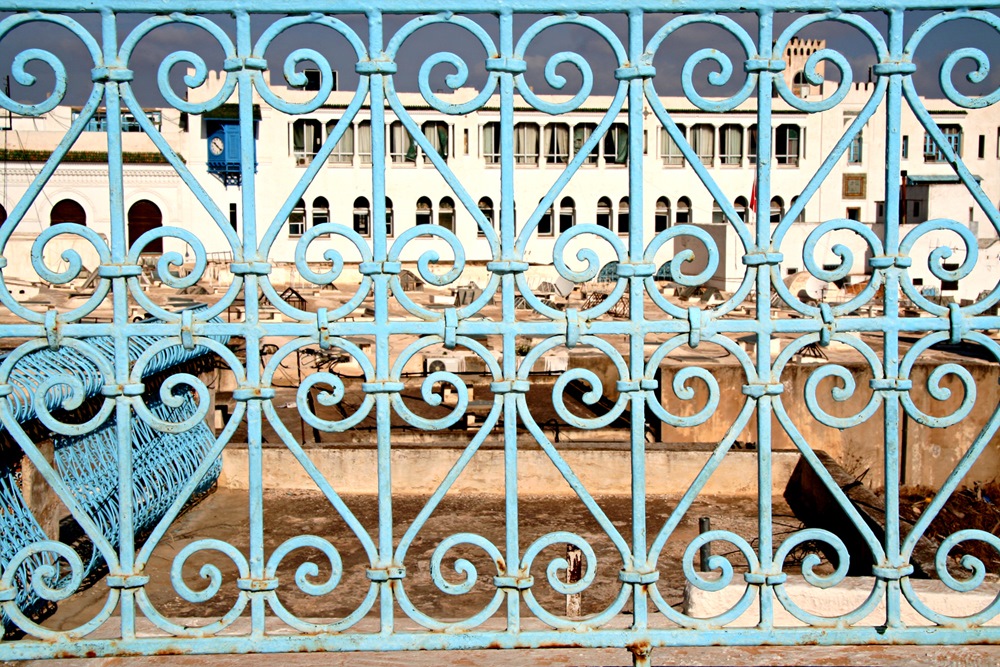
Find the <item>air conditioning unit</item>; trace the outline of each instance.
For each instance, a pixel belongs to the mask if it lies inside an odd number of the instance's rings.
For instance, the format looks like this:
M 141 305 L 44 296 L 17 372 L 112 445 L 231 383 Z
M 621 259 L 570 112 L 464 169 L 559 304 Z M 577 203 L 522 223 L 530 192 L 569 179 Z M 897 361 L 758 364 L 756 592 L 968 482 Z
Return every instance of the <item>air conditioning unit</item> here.
M 465 371 L 465 360 L 464 356 L 429 356 L 424 358 L 424 370 L 425 374 L 444 371 L 455 373 L 459 373 Z
M 308 166 L 312 160 L 312 156 L 296 156 L 296 166 L 301 167 Z

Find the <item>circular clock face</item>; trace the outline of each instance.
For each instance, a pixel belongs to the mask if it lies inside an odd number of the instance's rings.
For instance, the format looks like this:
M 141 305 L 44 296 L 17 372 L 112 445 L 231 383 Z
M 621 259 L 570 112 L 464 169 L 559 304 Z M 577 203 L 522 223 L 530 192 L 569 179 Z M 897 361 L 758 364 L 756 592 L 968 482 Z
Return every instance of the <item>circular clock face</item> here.
M 210 150 L 213 155 L 220 155 L 223 151 L 224 147 L 224 143 L 221 137 L 214 137 L 211 141 L 209 146 Z

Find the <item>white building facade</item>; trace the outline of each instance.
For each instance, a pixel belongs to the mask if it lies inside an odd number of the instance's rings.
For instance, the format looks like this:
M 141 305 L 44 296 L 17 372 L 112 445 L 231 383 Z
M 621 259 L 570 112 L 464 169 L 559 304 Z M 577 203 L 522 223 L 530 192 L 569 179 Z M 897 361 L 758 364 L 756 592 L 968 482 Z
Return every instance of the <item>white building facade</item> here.
M 371 111 L 364 105 L 301 197 L 292 202 L 289 196 L 347 109 L 355 91 L 335 91 L 317 111 L 299 116 L 284 115 L 257 98 L 255 213 L 260 238 L 274 219 L 282 224 L 268 255 L 273 262 L 292 262 L 301 237 L 313 226 L 328 222 L 342 223 L 369 239 L 375 226 L 385 224 L 390 243 L 407 229 L 422 224 L 445 226 L 458 237 L 470 265 L 484 264 L 494 257 L 472 214 L 391 111 L 386 109 L 386 220 L 373 219 Z M 659 232 L 677 224 L 694 224 L 715 238 L 721 262 L 710 284 L 733 291 L 745 274 L 743 245 L 692 165 L 646 104 L 642 156 L 628 154 L 627 109 L 623 111 L 542 217 L 524 258 L 534 265 L 552 264 L 556 239 L 576 224 L 595 223 L 626 239 L 634 206 L 629 203 L 629 161 L 642 160 L 644 247 Z M 977 181 L 994 211 L 983 210 L 910 109 L 904 105 L 900 127 L 906 231 L 918 223 L 943 217 L 964 224 L 977 238 L 982 249 L 978 268 L 959 285 L 940 282 L 919 258 L 940 244 L 954 249 L 948 262 L 962 264 L 966 245 L 951 231 L 925 235 L 909 273 L 921 287 L 968 299 L 996 285 L 993 269 L 997 234 L 990 219 L 1000 201 L 1000 113 L 996 107 L 962 110 L 946 100 L 922 99 L 931 116 Z M 817 225 L 833 219 L 856 220 L 876 230 L 885 217 L 885 113 L 877 110 L 792 223 L 781 245 L 786 275 L 805 269 L 801 248 Z M 758 205 L 759 215 L 782 221 L 875 91 L 876 83 L 859 83 L 831 111 L 805 114 L 775 97 L 772 127 L 771 201 Z M 233 250 L 215 221 L 133 118 L 125 118 L 125 168 L 125 206 L 130 243 L 143 232 L 162 224 L 195 231 L 210 254 Z M 486 219 L 496 221 L 500 210 L 499 103 L 494 99 L 468 115 L 452 116 L 435 111 L 419 94 L 400 94 L 400 101 Z M 551 117 L 522 103 L 514 110 L 515 218 L 520 229 L 606 113 L 612 99 L 594 96 L 573 113 Z M 730 113 L 703 113 L 685 98 L 662 98 L 662 104 L 682 131 L 693 153 L 743 220 L 751 221 L 757 150 L 755 98 Z M 79 222 L 107 237 L 110 233 L 105 120 L 98 112 L 22 219 L 12 240 L 27 243 L 54 222 Z M 227 149 L 224 129 L 234 123 L 231 106 L 198 116 L 167 108 L 147 110 L 147 116 L 240 236 L 245 216 L 241 187 L 212 165 Z M 14 118 L 6 136 L 2 202 L 5 216 L 17 205 L 80 110 L 60 106 L 42 118 Z M 788 84 L 801 97 L 829 96 L 836 84 L 808 85 L 799 73 L 806 58 L 823 43 L 793 40 L 786 53 Z M 816 264 L 834 266 L 839 260 L 831 248 L 840 243 L 853 250 L 852 275 L 866 274 L 866 243 L 854 233 L 826 234 L 817 245 Z M 428 235 L 408 242 L 400 259 L 413 263 L 430 248 L 449 258 L 447 243 Z M 586 234 L 572 242 L 564 259 L 575 269 L 575 251 L 587 240 L 604 264 L 616 258 L 611 246 Z M 658 265 L 689 245 L 698 257 L 684 271 L 693 274 L 706 255 L 695 239 L 684 237 L 660 250 Z M 192 100 L 210 99 L 222 86 L 223 76 L 211 72 L 205 85 L 189 92 Z M 281 99 L 305 101 L 316 94 L 310 90 L 272 89 Z M 145 249 L 189 251 L 181 240 L 168 238 Z M 310 244 L 308 260 L 319 262 L 332 240 Z M 439 97 L 446 101 L 466 101 L 479 92 L 462 89 Z M 361 258 L 345 249 L 348 264 Z M 7 272 L 32 273 L 12 266 Z M 59 245 L 46 254 L 57 258 Z

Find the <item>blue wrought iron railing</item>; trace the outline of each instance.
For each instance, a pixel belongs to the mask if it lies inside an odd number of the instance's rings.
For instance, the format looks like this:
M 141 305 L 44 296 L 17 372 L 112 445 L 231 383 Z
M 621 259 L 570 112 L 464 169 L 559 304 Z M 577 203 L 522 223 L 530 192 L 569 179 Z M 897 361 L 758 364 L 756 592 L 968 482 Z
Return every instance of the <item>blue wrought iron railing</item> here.
M 86 99 L 9 210 L 0 228 L 0 301 L 6 311 L 0 335 L 12 351 L 0 368 L 0 421 L 108 563 L 107 599 L 80 628 L 56 631 L 17 612 L 22 585 L 55 602 L 75 594 L 84 565 L 68 546 L 43 539 L 0 564 L 0 605 L 26 637 L 0 642 L 0 660 L 121 654 L 386 650 L 561 646 L 628 648 L 645 665 L 654 647 L 678 645 L 997 642 L 998 598 L 970 616 L 954 617 L 925 605 L 911 580 L 914 545 L 992 443 L 998 424 L 995 387 L 983 390 L 959 363 L 940 363 L 922 388 L 909 379 L 918 359 L 936 343 L 977 343 L 996 359 L 1000 285 L 973 274 L 979 254 L 999 229 L 995 161 L 975 163 L 938 108 L 970 114 L 996 106 L 1000 89 L 974 95 L 954 82 L 960 63 L 971 64 L 970 83 L 989 83 L 989 55 L 950 32 L 954 49 L 938 66 L 943 99 L 932 109 L 915 85 L 927 39 L 954 24 L 985 27 L 994 46 L 1000 33 L 997 3 L 903 2 L 870 14 L 870 3 L 805 1 L 757 4 L 718 0 L 633 2 L 626 11 L 606 0 L 436 3 L 411 0 L 304 2 L 277 0 L 0 1 L 0 43 L 39 23 L 68 38 L 90 58 L 85 74 L 55 53 L 59 44 L 21 49 L 11 64 L 16 85 L 35 86 L 29 67 L 49 68 L 55 84 L 41 102 L 0 93 L 0 104 L 18 120 L 57 113 L 76 77 L 88 82 Z M 13 382 L 32 350 L 70 348 L 103 370 L 102 405 L 92 419 L 67 423 L 47 409 L 43 425 L 58 435 L 83 435 L 114 414 L 118 486 L 131 489 L 144 463 L 133 425 L 169 433 L 201 428 L 207 405 L 177 424 L 149 409 L 144 368 L 166 349 L 205 348 L 232 375 L 234 411 L 142 540 L 137 537 L 137 493 L 117 493 L 119 534 L 113 543 L 24 429 Z M 106 132 L 108 232 L 56 220 L 32 241 L 31 268 L 42 281 L 62 286 L 80 277 L 84 261 L 77 248 L 63 252 L 66 268 L 54 270 L 46 247 L 62 239 L 89 246 L 99 259 L 94 292 L 75 307 L 19 302 L 11 290 L 12 245 L 54 187 L 60 165 L 98 116 Z M 828 617 L 799 607 L 787 583 L 793 549 L 819 542 L 837 557 L 824 575 L 814 555 L 800 563 L 803 581 L 820 589 L 842 584 L 852 558 L 839 535 L 811 527 L 777 538 L 773 512 L 774 438 L 787 437 L 861 535 L 871 561 L 868 598 L 844 616 Z M 457 403 L 442 412 L 415 411 L 404 398 L 405 378 L 419 354 L 462 347 L 483 366 L 489 389 L 485 415 L 413 520 L 401 526 L 393 511 L 394 422 L 445 434 L 471 410 L 465 378 L 433 367 L 420 381 L 420 400 L 440 408 L 436 384 L 456 391 Z M 146 590 L 158 566 L 150 556 L 238 432 L 246 435 L 249 488 L 249 547 L 208 538 L 189 543 L 167 567 L 172 588 L 191 604 L 230 594 L 232 608 L 204 626 L 161 614 Z M 348 357 L 362 377 L 356 405 L 340 419 L 318 409 L 343 403 L 352 379 L 329 368 L 302 378 L 292 392 L 300 417 L 319 433 L 341 433 L 371 422 L 377 451 L 377 525 L 369 531 L 278 414 L 276 379 L 302 350 Z M 482 608 L 467 618 L 431 617 L 409 598 L 412 544 L 489 437 L 502 440 L 504 535 L 496 541 L 469 529 L 440 537 L 426 570 L 441 597 L 489 589 Z M 526 544 L 519 533 L 521 435 L 537 444 L 612 545 L 615 594 L 601 610 L 580 619 L 548 607 L 541 589 L 568 596 L 589 589 L 598 573 L 594 547 L 567 525 Z M 624 418 L 630 511 L 626 528 L 612 521 L 536 416 L 538 405 L 528 399 L 546 355 L 586 348 L 603 357 L 611 386 L 585 367 L 571 367 L 551 383 L 552 410 L 565 427 L 597 432 Z M 879 424 L 885 534 L 877 534 L 832 478 L 788 410 L 803 402 L 818 422 L 835 430 Z M 664 557 L 664 547 L 745 430 L 755 442 L 757 526 L 752 536 L 716 529 L 690 541 L 679 564 Z M 339 534 L 295 536 L 268 553 L 265 547 L 263 430 L 297 461 L 345 527 Z M 900 521 L 901 422 L 946 429 L 966 419 L 978 399 L 989 414 L 915 525 Z M 650 424 L 697 430 L 725 404 L 739 403 L 736 416 L 661 524 L 651 522 L 647 436 Z M 125 113 L 163 156 L 191 210 L 166 227 L 132 216 Z M 950 183 L 958 185 L 985 222 L 974 232 L 959 213 L 907 222 L 904 164 L 918 153 L 923 132 Z M 178 143 L 198 136 L 197 118 L 234 102 L 241 161 L 226 198 L 197 161 L 206 147 L 185 156 Z M 289 143 L 286 168 L 261 145 L 269 119 L 305 116 L 328 108 L 336 68 L 358 74 L 313 152 L 296 171 L 291 123 L 280 130 Z M 333 157 L 346 160 L 367 185 L 354 225 L 298 211 Z M 164 57 L 154 77 L 166 106 L 156 127 L 136 90 L 155 74 L 138 70 L 145 37 L 178 26 L 221 52 L 213 89 L 206 57 L 181 47 Z M 285 590 L 336 600 L 346 545 L 363 549 L 368 589 L 353 611 L 333 619 L 300 618 L 281 602 Z M 797 79 L 784 75 L 791 40 L 827 26 L 848 27 L 872 53 L 871 83 L 858 87 L 849 57 L 834 48 L 812 48 Z M 230 280 L 202 310 L 177 312 L 154 297 L 142 259 L 166 246 L 152 276 L 170 290 L 209 282 L 209 253 L 231 253 Z M 477 115 L 493 123 L 480 174 L 498 198 L 484 206 L 458 166 L 464 137 L 421 122 Z M 566 198 L 600 154 L 625 183 L 621 204 L 590 225 Z M 705 619 L 675 609 L 659 589 L 663 574 L 680 568 L 691 587 L 710 593 L 740 584 L 744 590 L 723 614 Z M 957 593 L 986 586 L 984 562 L 966 555 L 955 578 L 949 552 L 972 540 L 1000 550 L 1000 538 L 983 530 L 960 530 L 938 549 L 937 575 Z M 436 25 L 462 33 L 470 53 L 437 52 L 420 61 L 417 96 L 398 93 L 402 50 Z M 818 366 L 799 395 L 786 391 L 787 370 L 804 347 L 833 345 L 856 355 L 871 376 L 869 393 L 840 362 Z M 485 284 L 464 302 L 434 309 L 405 285 L 416 276 L 431 288 L 462 284 L 472 246 L 485 254 Z M 670 185 L 647 157 L 662 135 L 662 164 L 687 169 L 714 205 L 713 227 L 685 197 L 654 198 Z M 430 172 L 439 174 L 450 203 L 414 211 L 415 224 L 404 224 L 392 187 Z M 352 57 L 336 67 L 312 42 L 282 58 L 268 55 L 272 45 L 305 26 L 342 39 Z M 339 281 L 342 304 L 311 308 L 280 297 L 274 270 L 293 259 L 292 284 L 318 289 Z M 782 280 L 791 267 L 830 283 L 861 275 L 858 289 L 837 302 L 805 297 Z M 711 365 L 696 360 L 662 373 L 666 362 L 705 346 L 729 355 L 742 373 L 739 390 L 725 393 Z M 551 279 L 602 286 L 604 298 L 558 303 L 528 278 L 539 264 L 551 266 Z M 843 175 L 843 200 L 880 197 L 878 221 L 817 207 L 831 174 Z M 568 117 L 587 111 L 590 119 L 543 158 L 550 135 L 519 125 L 524 115 Z M 588 35 L 588 49 L 607 51 L 606 66 L 591 65 L 588 51 L 531 55 L 549 36 L 569 27 Z M 732 117 L 752 118 L 739 134 L 719 133 L 721 164 L 686 115 Z M 666 53 L 665 40 L 690 27 L 706 27 L 732 41 L 732 53 L 705 47 Z M 947 304 L 922 293 L 916 270 L 944 284 L 975 279 L 978 298 Z M 66 375 L 39 388 L 48 403 L 79 404 L 86 392 L 80 378 Z M 584 405 L 611 393 L 607 414 L 584 417 L 568 408 L 563 395 L 573 382 L 589 385 Z M 659 276 L 683 289 L 728 286 L 714 302 L 683 302 L 664 295 Z M 834 114 L 832 142 L 792 128 L 784 119 Z M 195 592 L 183 578 L 184 563 L 195 554 L 206 557 L 207 588 Z M 168 381 L 165 396 L 186 389 L 202 404 L 210 394 L 202 379 L 187 374 Z M 734 553 L 707 561 L 714 575 L 695 571 L 695 554 L 704 543 L 728 544 Z M 526 164 L 551 170 L 539 202 L 514 203 L 535 178 Z M 579 548 L 585 562 L 579 582 L 564 582 L 563 546 Z M 946 403 L 950 385 L 962 394 L 947 414 L 922 410 L 917 392 Z M 666 70 L 678 61 L 681 108 L 665 104 Z M 737 194 L 722 185 L 721 165 L 742 166 L 747 185 Z M 464 98 L 434 92 L 439 69 L 453 91 L 480 75 L 480 85 Z M 774 200 L 785 169 L 801 169 L 792 201 Z M 292 580 L 277 578 L 278 567 L 296 550 L 310 553 Z M 370 123 L 370 145 L 344 159 L 347 135 L 361 137 L 361 120 Z M 866 181 L 842 170 L 867 155 L 879 165 Z M 834 401 L 857 400 L 847 416 L 818 397 L 832 377 Z M 35 553 L 70 570 L 68 578 L 49 566 L 18 570 Z M 393 166 L 393 121 L 411 146 Z M 857 244 L 824 246 L 833 264 L 818 257 L 823 238 L 839 233 Z M 277 74 L 308 93 L 283 96 L 271 79 Z M 182 114 L 188 139 L 168 138 L 169 120 Z M 160 338 L 136 358 L 129 343 L 148 334 Z M 85 339 L 94 335 L 112 342 L 106 361 Z M 865 92 L 864 103 L 838 113 L 852 89 Z M 488 576 L 456 551 L 485 554 Z M 179 94 L 170 79 L 174 66 L 190 67 Z M 130 321 L 135 303 L 157 319 L 153 324 Z M 809 206 L 820 222 L 794 237 Z M 906 116 L 921 130 L 911 141 L 899 130 Z M 905 605 L 915 608 L 927 625 L 903 622 Z M 707 62 L 711 97 L 694 77 Z M 608 92 L 596 110 L 587 104 L 596 86 Z M 758 603 L 750 628 L 733 622 Z M 227 562 L 239 575 L 227 580 L 213 558 Z M 465 154 L 487 134 L 464 134 Z M 246 343 L 238 349 L 219 343 L 220 335 Z M 782 608 L 799 622 L 776 622 Z M 544 82 L 559 97 L 534 92 Z M 822 84 L 825 66 L 840 73 Z M 958 246 L 935 245 L 941 233 Z M 879 623 L 862 622 L 879 608 Z M 140 618 L 157 629 L 140 633 Z

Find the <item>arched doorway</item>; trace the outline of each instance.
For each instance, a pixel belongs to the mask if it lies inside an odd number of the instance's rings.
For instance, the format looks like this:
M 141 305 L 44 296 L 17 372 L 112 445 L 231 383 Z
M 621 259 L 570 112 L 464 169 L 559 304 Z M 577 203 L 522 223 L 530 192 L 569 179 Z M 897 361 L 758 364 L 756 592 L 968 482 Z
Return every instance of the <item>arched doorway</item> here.
M 62 223 L 73 223 L 86 226 L 86 214 L 84 209 L 77 201 L 70 199 L 64 199 L 55 204 L 50 213 L 50 225 Z
M 148 200 L 142 200 L 135 202 L 128 210 L 128 242 L 130 247 L 142 234 L 152 229 L 162 226 L 162 215 L 160 209 L 152 202 Z M 153 240 L 145 246 L 142 253 L 163 253 L 162 237 Z

